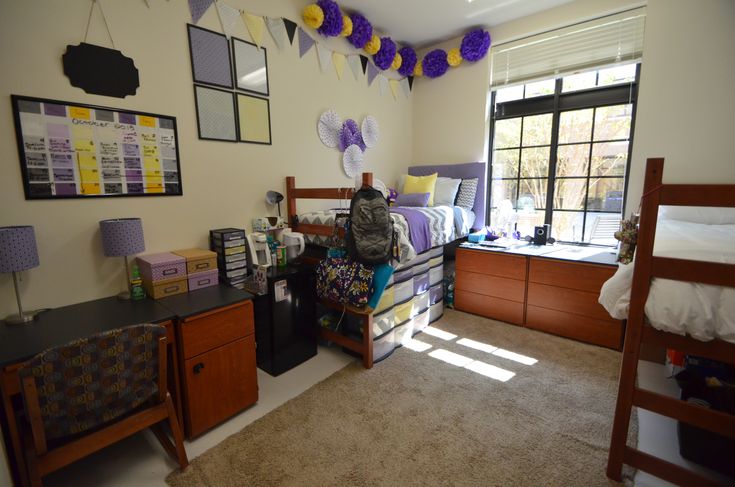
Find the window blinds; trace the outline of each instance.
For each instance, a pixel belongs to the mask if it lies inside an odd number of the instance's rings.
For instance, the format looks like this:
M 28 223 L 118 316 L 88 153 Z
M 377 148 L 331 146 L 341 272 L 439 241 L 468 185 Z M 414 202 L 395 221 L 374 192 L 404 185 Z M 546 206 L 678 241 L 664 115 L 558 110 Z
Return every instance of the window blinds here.
M 539 79 L 556 77 L 606 65 L 635 62 L 640 60 L 643 52 L 645 8 L 638 8 L 560 29 L 496 46 L 491 49 L 492 61 L 492 74 L 491 85 L 493 89 L 513 84 L 517 84 Z

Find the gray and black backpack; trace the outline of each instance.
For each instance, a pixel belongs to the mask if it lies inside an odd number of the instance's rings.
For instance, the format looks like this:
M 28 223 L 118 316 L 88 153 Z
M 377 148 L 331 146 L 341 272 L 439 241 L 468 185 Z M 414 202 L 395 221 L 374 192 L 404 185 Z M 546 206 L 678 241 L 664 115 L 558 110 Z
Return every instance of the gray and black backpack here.
M 351 201 L 350 210 L 350 225 L 345 237 L 348 253 L 352 258 L 363 264 L 379 264 L 388 263 L 393 255 L 394 243 L 394 229 L 387 202 L 380 191 L 368 186 L 364 186 L 354 194 Z

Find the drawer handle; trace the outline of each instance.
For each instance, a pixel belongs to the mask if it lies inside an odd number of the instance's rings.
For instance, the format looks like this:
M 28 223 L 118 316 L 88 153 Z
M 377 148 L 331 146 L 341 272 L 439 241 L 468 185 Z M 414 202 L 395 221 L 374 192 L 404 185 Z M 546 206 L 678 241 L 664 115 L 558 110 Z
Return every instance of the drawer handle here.
M 172 269 L 167 269 L 163 270 L 163 275 L 167 275 L 176 274 L 178 271 L 178 269 L 174 268 L 170 268 Z
M 196 264 L 196 269 L 200 269 L 209 267 L 209 263 L 207 262 L 203 263 Z
M 209 278 L 205 279 L 197 281 L 197 285 L 201 286 L 203 285 L 210 284 L 212 280 L 210 279 L 212 278 Z
M 199 374 L 204 367 L 204 365 L 203 363 L 199 363 L 195 365 L 194 364 L 193 370 L 194 374 Z
M 178 285 L 173 285 L 175 286 L 171 286 L 164 289 L 164 293 L 167 294 L 180 290 Z

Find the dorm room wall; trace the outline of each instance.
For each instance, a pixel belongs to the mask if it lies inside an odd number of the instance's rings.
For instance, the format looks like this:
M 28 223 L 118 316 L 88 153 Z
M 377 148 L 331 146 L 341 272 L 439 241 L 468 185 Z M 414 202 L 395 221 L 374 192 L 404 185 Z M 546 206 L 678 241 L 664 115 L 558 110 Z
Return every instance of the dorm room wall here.
M 265 206 L 264 195 L 269 188 L 285 192 L 284 176 L 295 175 L 300 186 L 351 186 L 355 183 L 341 170 L 341 153 L 320 143 L 315 126 L 322 111 L 333 108 L 344 118 L 360 120 L 370 113 L 377 118 L 381 131 L 379 144 L 365 153 L 365 169 L 388 183 L 408 166 L 411 158 L 412 100 L 401 93 L 396 101 L 389 91 L 381 97 L 377 80 L 370 88 L 365 78 L 356 81 L 347 65 L 340 82 L 331 66 L 321 74 L 315 49 L 299 59 L 298 40 L 280 52 L 266 30 L 262 39 L 268 53 L 273 146 L 198 140 L 186 25 L 191 19 L 186 2 L 157 0 L 139 1 L 101 1 L 117 49 L 133 58 L 141 76 L 137 94 L 123 99 L 92 95 L 72 86 L 62 72 L 61 57 L 68 43 L 76 45 L 83 39 L 91 1 L 87 0 L 9 2 L 0 3 L 0 41 L 3 51 L 0 68 L 0 225 L 35 225 L 41 266 L 24 273 L 21 290 L 24 306 L 29 309 L 59 306 L 115 294 L 123 287 L 122 259 L 103 257 L 97 221 L 117 217 L 142 217 L 147 253 L 191 247 L 207 247 L 208 229 L 229 226 L 249 228 L 252 217 L 276 213 Z M 184 194 L 180 197 L 148 197 L 26 201 L 24 197 L 9 94 L 18 94 L 177 116 L 179 144 Z M 260 15 L 287 17 L 299 23 L 305 1 L 227 0 L 227 4 Z M 17 310 L 10 274 L 0 274 L 0 318 Z M 98 10 L 94 9 L 88 42 L 110 47 L 110 43 Z M 222 32 L 216 9 L 212 5 L 198 25 Z M 333 49 L 348 53 L 350 45 L 343 38 L 327 43 Z M 236 37 L 251 40 L 244 25 L 237 26 Z M 310 31 L 314 38 L 325 39 Z

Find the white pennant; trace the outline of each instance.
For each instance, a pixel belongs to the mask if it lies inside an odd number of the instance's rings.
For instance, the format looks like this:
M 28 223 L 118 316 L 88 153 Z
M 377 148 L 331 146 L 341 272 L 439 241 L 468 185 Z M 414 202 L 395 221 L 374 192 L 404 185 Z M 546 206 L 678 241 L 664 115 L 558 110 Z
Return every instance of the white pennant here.
M 321 69 L 322 72 L 326 72 L 330 68 L 332 51 L 323 46 L 320 42 L 316 44 L 318 56 Z
M 403 78 L 400 82 L 401 87 L 406 98 L 409 98 L 410 92 L 410 86 L 408 80 L 408 78 Z
M 379 75 L 378 76 L 380 91 L 381 96 L 383 96 L 386 92 L 388 90 L 389 84 L 388 80 L 383 74 Z
M 349 55 L 347 58 L 348 63 L 354 76 L 358 82 L 363 74 L 362 70 L 361 61 L 359 55 Z
M 219 16 L 224 32 L 227 37 L 234 35 L 236 26 L 240 20 L 240 14 L 239 10 L 219 0 L 216 5 Z
M 266 22 L 268 29 L 278 48 L 280 51 L 282 49 L 285 43 L 286 39 L 286 30 L 284 22 L 282 18 L 274 18 L 266 17 Z

